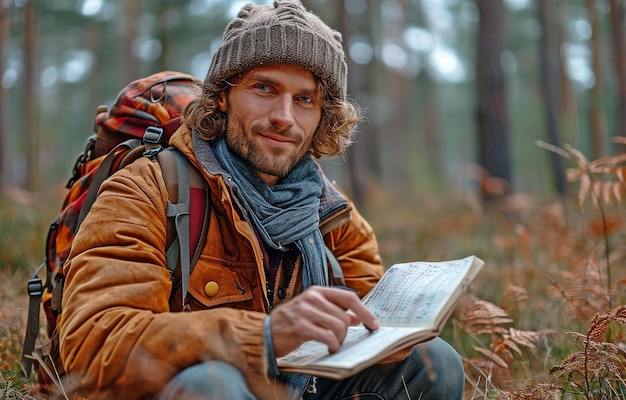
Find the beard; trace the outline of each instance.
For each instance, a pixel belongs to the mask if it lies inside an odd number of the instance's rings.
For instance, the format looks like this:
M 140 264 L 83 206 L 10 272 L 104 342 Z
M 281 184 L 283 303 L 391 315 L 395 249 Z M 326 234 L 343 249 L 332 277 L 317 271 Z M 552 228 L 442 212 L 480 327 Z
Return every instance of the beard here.
M 281 135 L 288 138 L 295 139 L 300 146 L 302 143 L 302 137 L 294 134 L 287 130 L 282 132 L 273 126 L 267 127 L 262 127 L 260 123 L 251 125 L 249 132 L 245 132 L 244 127 L 235 119 L 229 118 L 226 130 L 226 142 L 229 148 L 247 164 L 251 170 L 276 177 L 280 179 L 285 177 L 306 154 L 310 146 L 312 138 L 306 146 L 299 147 L 300 151 L 287 151 L 283 149 L 266 149 L 253 139 L 259 136 L 259 132 L 264 132 Z

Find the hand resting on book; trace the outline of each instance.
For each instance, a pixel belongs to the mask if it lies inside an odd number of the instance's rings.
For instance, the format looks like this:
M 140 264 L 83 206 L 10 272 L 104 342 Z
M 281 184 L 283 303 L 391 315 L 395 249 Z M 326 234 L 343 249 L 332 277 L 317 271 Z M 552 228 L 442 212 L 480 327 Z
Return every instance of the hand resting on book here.
M 280 357 L 285 355 L 307 341 L 314 340 L 326 344 L 331 353 L 335 352 L 341 345 L 346 335 L 348 327 L 357 325 L 362 322 L 369 330 L 378 330 L 379 324 L 375 316 L 365 307 L 356 293 L 346 290 L 330 287 L 312 286 L 286 303 L 280 305 L 273 310 L 271 314 L 270 324 L 274 348 L 275 356 Z

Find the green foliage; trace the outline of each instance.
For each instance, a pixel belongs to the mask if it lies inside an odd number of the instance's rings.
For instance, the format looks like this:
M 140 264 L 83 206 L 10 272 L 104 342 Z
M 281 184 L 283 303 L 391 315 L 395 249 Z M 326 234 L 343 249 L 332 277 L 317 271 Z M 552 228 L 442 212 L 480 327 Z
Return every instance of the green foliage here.
M 17 400 L 34 399 L 28 394 L 28 390 L 23 387 L 23 383 L 21 378 L 12 373 L 7 376 L 3 372 L 0 376 L 0 400 Z
M 11 192 L 0 197 L 0 271 L 12 274 L 18 272 L 30 273 L 44 260 L 44 244 L 48 228 L 60 206 L 61 199 L 56 199 L 54 195 L 35 195 L 24 192 Z
M 20 191 L 10 190 L 0 196 L 0 394 L 0 400 L 19 400 L 32 399 L 28 389 L 32 379 L 26 379 L 21 376 L 21 355 L 28 297 L 26 293 L 26 283 L 36 268 L 44 260 L 44 244 L 49 225 L 58 210 L 61 200 L 55 194 L 37 195 Z
M 16 325 L 8 327 L 0 326 L 0 400 L 7 399 L 26 399 L 30 398 L 25 385 L 28 381 L 19 374 L 21 370 L 19 362 L 19 358 L 21 354 L 21 347 L 22 329 Z

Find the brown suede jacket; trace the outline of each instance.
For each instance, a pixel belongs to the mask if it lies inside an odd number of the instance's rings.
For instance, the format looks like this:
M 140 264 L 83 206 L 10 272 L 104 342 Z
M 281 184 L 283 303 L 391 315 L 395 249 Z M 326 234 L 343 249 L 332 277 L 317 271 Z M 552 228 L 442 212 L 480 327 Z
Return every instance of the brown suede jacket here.
M 74 240 L 70 258 L 65 268 L 66 277 L 60 326 L 61 356 L 70 380 L 65 390 L 92 399 L 129 399 L 152 398 L 181 370 L 205 360 L 222 360 L 239 368 L 257 398 L 277 398 L 268 391 L 273 382 L 267 375 L 267 356 L 263 333 L 263 320 L 269 312 L 261 249 L 255 235 L 237 207 L 223 178 L 200 168 L 210 187 L 212 201 L 209 230 L 202 254 L 191 275 L 189 285 L 189 312 L 171 312 L 169 302 L 172 284 L 165 260 L 167 191 L 158 162 L 143 157 L 104 182 L 99 196 Z M 375 284 L 383 273 L 373 229 L 344 198 L 345 205 L 320 222 L 320 226 L 326 243 L 335 254 L 342 268 L 347 285 L 365 295 Z M 171 144 L 179 149 L 199 168 L 190 131 L 183 126 L 171 139 Z M 294 278 L 285 302 L 299 291 L 299 282 Z M 339 192 L 327 185 L 326 191 Z

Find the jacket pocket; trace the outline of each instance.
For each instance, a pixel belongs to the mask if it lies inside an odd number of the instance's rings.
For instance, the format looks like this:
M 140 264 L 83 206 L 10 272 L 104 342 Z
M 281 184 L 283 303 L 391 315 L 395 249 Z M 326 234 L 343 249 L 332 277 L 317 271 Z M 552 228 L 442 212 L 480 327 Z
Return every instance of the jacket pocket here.
M 249 309 L 253 302 L 253 283 L 258 275 L 256 265 L 254 264 L 219 263 L 214 260 L 208 260 L 202 257 L 195 267 L 190 277 L 189 286 L 189 292 L 197 302 L 201 303 L 201 308 L 209 308 L 227 304 L 232 307 Z

